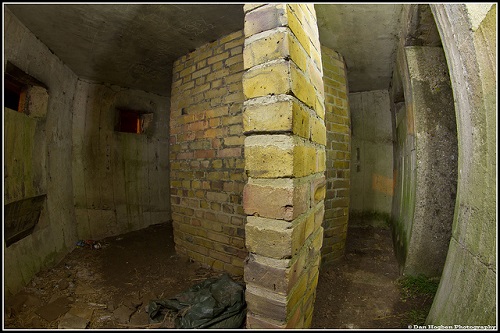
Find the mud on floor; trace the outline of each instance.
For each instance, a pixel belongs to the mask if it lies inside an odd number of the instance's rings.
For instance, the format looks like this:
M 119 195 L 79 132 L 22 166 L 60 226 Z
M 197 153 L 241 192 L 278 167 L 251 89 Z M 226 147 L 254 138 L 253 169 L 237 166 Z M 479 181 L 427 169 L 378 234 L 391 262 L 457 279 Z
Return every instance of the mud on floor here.
M 400 282 L 399 269 L 393 249 L 391 232 L 387 227 L 349 227 L 344 258 L 332 265 L 321 270 L 318 283 L 316 301 L 313 315 L 312 328 L 369 329 L 406 329 L 411 325 L 423 325 L 426 316 L 432 303 L 432 297 L 425 295 L 409 295 L 403 291 Z
M 80 328 L 100 329 L 141 328 L 174 328 L 173 316 L 166 316 L 163 322 L 156 324 L 149 323 L 146 307 L 151 300 L 170 298 L 211 277 L 220 276 L 221 272 L 216 272 L 175 253 L 171 223 L 164 223 L 115 237 L 100 240 L 101 248 L 77 247 L 54 268 L 41 272 L 19 293 L 5 302 L 4 327 L 8 329 L 15 328 L 35 329 Z M 390 230 L 377 228 L 349 228 L 345 257 L 334 265 L 321 269 L 318 285 L 312 325 L 312 329 L 335 328 L 406 328 L 410 324 L 417 324 L 411 314 L 417 311 L 427 311 L 433 299 L 405 298 L 398 284 L 399 273 L 393 252 Z M 243 278 L 232 276 L 234 280 L 243 284 Z
M 23 290 L 5 303 L 5 328 L 88 328 L 92 329 L 121 328 L 174 328 L 173 316 L 166 316 L 162 323 L 150 324 L 146 308 L 150 301 L 170 298 L 211 277 L 220 276 L 221 272 L 216 272 L 191 261 L 187 258 L 175 254 L 171 225 L 164 223 L 115 237 L 111 237 L 99 241 L 101 248 L 77 247 L 56 267 L 37 274 Z M 242 282 L 242 277 L 233 277 L 233 281 Z

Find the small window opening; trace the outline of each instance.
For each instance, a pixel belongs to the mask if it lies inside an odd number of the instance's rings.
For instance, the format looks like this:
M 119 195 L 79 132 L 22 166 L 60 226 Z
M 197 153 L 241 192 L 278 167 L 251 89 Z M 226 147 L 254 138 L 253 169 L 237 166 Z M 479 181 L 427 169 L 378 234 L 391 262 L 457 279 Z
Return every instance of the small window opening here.
M 153 113 L 146 113 L 134 110 L 118 109 L 118 121 L 115 130 L 120 132 L 141 134 L 145 132 L 149 126 L 151 122 Z
M 48 87 L 40 81 L 25 72 L 10 62 L 7 62 L 6 68 L 4 74 L 4 107 L 29 115 L 42 116 L 46 114 L 46 110 L 48 99 Z
M 7 74 L 4 79 L 4 107 L 6 107 L 19 112 L 24 112 L 25 106 L 27 86 L 21 83 L 14 78 Z
M 131 133 L 141 133 L 140 119 L 140 115 L 138 112 L 129 110 L 119 110 L 119 123 L 118 121 L 117 131 Z

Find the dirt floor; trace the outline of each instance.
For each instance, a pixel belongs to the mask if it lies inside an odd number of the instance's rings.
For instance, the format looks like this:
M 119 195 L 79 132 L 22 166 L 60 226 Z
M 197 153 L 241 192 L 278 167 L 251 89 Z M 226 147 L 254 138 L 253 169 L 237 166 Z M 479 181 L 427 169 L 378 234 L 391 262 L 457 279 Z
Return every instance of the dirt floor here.
M 393 250 L 390 230 L 386 228 L 364 227 L 350 227 L 348 231 L 346 246 L 345 257 L 330 267 L 321 269 L 318 285 L 316 301 L 313 316 L 312 328 L 367 329 L 406 329 L 411 325 L 423 325 L 426 316 L 432 303 L 432 297 L 425 295 L 407 292 L 400 284 L 399 270 Z
M 62 262 L 55 267 L 37 274 L 21 292 L 5 301 L 4 308 L 4 328 L 45 329 L 68 328 L 77 329 L 174 328 L 173 315 L 167 315 L 161 323 L 150 323 L 146 310 L 150 301 L 170 298 L 211 277 L 218 277 L 222 273 L 212 271 L 175 253 L 171 225 L 167 223 L 99 241 L 101 248 L 95 250 L 89 246 L 79 247 L 66 256 Z M 389 230 L 370 228 L 350 228 L 349 232 L 345 258 L 330 267 L 322 269 L 318 285 L 312 328 L 344 328 L 406 328 L 410 324 L 415 324 L 411 316 L 416 311 L 428 308 L 432 299 L 406 298 L 397 282 L 399 275 L 393 252 Z M 242 277 L 233 277 L 234 281 L 243 284 Z

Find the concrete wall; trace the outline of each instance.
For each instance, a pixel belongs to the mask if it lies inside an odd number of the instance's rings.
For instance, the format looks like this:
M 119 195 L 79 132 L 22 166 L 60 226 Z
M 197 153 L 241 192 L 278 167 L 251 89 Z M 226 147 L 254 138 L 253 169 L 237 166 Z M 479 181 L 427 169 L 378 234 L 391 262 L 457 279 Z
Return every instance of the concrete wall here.
M 351 164 L 350 218 L 349 225 L 354 226 L 377 226 L 386 227 L 391 213 L 393 190 L 393 149 L 391 112 L 389 94 L 386 90 L 373 91 L 349 94 L 350 107 L 351 111 L 352 133 Z
M 322 54 L 323 76 L 325 95 L 325 124 L 327 133 L 326 154 L 326 170 L 325 174 L 327 184 L 326 188 L 325 211 L 323 226 L 324 230 L 324 237 L 322 249 L 322 265 L 327 265 L 341 258 L 344 254 L 349 216 L 351 162 L 351 115 L 348 97 L 347 70 L 344 58 L 337 52 L 322 46 Z
M 242 88 L 243 58 L 242 53 L 244 40 L 242 30 L 207 44 L 177 60 L 174 64 L 174 72 L 170 119 L 170 132 L 171 189 L 174 230 L 174 239 L 177 251 L 188 255 L 192 258 L 217 270 L 223 270 L 238 275 L 243 275 L 243 261 L 247 255 L 244 242 L 245 235 L 242 202 L 242 193 L 246 178 L 244 171 L 243 122 L 242 112 L 243 94 Z
M 456 124 L 451 87 L 445 57 L 441 47 L 429 46 L 407 46 L 402 49 L 398 58 L 398 67 L 401 72 L 404 91 L 405 106 L 396 113 L 396 152 L 395 156 L 397 167 L 395 171 L 397 178 L 392 219 L 396 253 L 399 260 L 402 273 L 416 276 L 422 274 L 431 277 L 439 277 L 442 271 L 450 239 L 456 194 L 457 170 L 457 151 Z
M 248 215 L 245 229 L 247 249 L 250 253 L 245 265 L 246 299 L 248 308 L 246 328 L 308 328 L 311 323 L 321 258 L 320 253 L 323 237 L 324 202 L 326 191 L 326 183 L 324 173 L 326 169 L 326 137 L 324 95 L 321 54 L 315 11 L 313 4 L 246 4 L 245 9 L 245 35 L 243 89 L 244 94 L 245 166 L 248 177 L 244 190 L 244 211 Z
M 4 69 L 11 63 L 48 89 L 40 88 L 41 92 L 48 92 L 45 105 L 38 110 L 32 102 L 36 100 L 32 95 L 28 113 L 21 113 L 5 108 L 5 158 L 6 163 L 4 204 L 15 204 L 42 195 L 47 195 L 38 222 L 31 234 L 7 247 L 4 241 L 5 283 L 6 294 L 15 294 L 39 271 L 56 263 L 75 247 L 78 239 L 97 239 L 130 231 L 170 220 L 168 162 L 168 99 L 154 94 L 112 86 L 90 83 L 80 80 L 44 45 L 25 28 L 9 11 L 5 9 L 5 48 Z M 153 121 L 144 134 L 121 133 L 114 130 L 118 108 L 130 108 L 153 113 Z
M 496 188 L 497 178 L 497 125 L 496 98 L 497 94 L 496 77 L 496 32 L 497 8 L 496 4 L 469 4 L 465 5 L 435 4 L 431 6 L 442 41 L 449 70 L 455 103 L 458 135 L 458 184 L 451 240 L 440 284 L 427 320 L 427 324 L 442 325 L 498 325 L 496 304 L 497 288 L 496 256 L 497 252 L 497 194 Z
M 45 116 L 35 117 L 19 114 L 13 114 L 13 110 L 5 110 L 5 138 L 6 154 L 4 158 L 7 164 L 15 159 L 8 147 L 12 144 L 17 145 L 18 140 L 24 140 L 25 150 L 19 167 L 32 171 L 12 182 L 9 180 L 5 181 L 4 203 L 6 204 L 40 194 L 47 194 L 46 200 L 39 220 L 32 234 L 7 247 L 4 241 L 4 269 L 5 273 L 4 290 L 6 295 L 16 293 L 40 270 L 55 263 L 73 248 L 77 239 L 73 201 L 73 186 L 71 172 L 72 150 L 72 134 L 73 100 L 76 90 L 77 78 L 71 70 L 67 67 L 44 45 L 13 16 L 5 7 L 4 69 L 9 61 L 26 73 L 47 86 L 49 97 Z M 27 183 L 24 191 L 17 190 Z M 10 178 L 8 167 L 5 177 Z M 36 134 L 32 139 L 27 137 Z
M 73 174 L 74 204 L 76 211 L 76 224 L 79 239 L 98 239 L 131 231 L 171 220 L 169 196 L 168 141 L 168 120 L 169 102 L 168 98 L 140 91 L 86 82 L 79 79 L 74 99 L 74 113 L 72 125 L 73 159 L 72 168 Z M 144 133 L 127 133 L 115 131 L 115 126 L 118 116 L 118 109 L 124 108 L 153 114 L 153 119 Z

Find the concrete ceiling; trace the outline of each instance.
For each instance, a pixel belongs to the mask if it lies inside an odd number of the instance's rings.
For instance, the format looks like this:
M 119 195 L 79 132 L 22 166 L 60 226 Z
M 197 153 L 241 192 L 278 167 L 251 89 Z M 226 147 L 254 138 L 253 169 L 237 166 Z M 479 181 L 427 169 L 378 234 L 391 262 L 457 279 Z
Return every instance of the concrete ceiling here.
M 172 65 L 175 60 L 200 46 L 233 32 L 243 29 L 244 19 L 243 4 L 140 4 L 32 4 L 5 4 L 16 17 L 81 78 L 143 90 L 166 96 L 170 96 Z M 348 65 L 349 87 L 351 92 L 370 90 L 387 89 L 390 81 L 399 26 L 398 22 L 401 5 L 391 4 L 370 5 L 348 4 L 316 4 L 321 43 L 343 54 Z
M 349 92 L 355 92 L 388 89 L 391 79 L 399 33 L 401 29 L 399 22 L 403 5 L 399 4 L 315 4 L 321 43 L 344 55 L 348 70 Z

